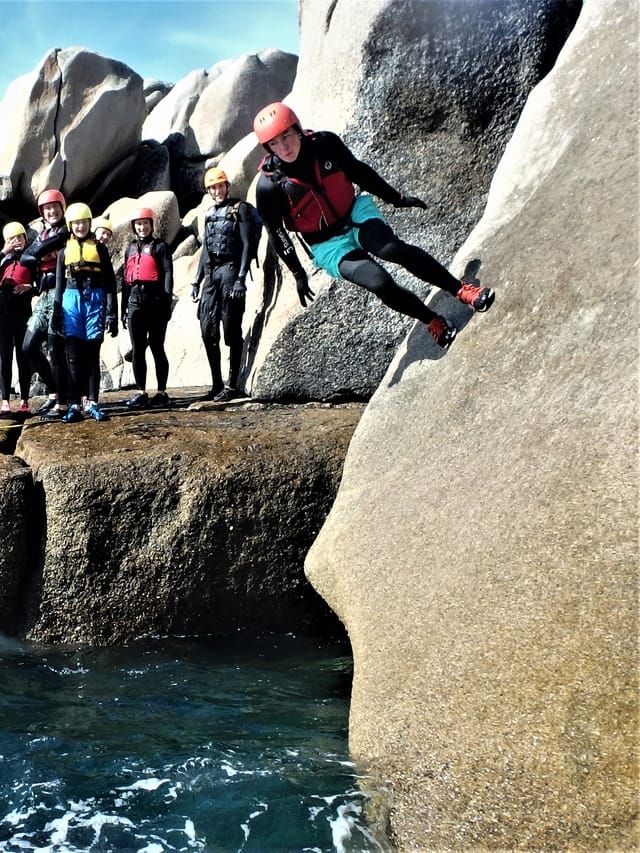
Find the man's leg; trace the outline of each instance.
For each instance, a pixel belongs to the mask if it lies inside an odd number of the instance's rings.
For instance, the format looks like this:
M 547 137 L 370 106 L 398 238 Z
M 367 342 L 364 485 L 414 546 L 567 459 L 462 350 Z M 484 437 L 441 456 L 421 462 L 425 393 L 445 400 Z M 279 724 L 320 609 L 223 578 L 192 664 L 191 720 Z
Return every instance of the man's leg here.
M 356 250 L 348 254 L 339 264 L 339 272 L 342 277 L 372 292 L 386 305 L 396 311 L 414 318 L 424 323 L 439 346 L 446 348 L 454 341 L 456 330 L 430 308 L 413 292 L 397 284 L 386 270 L 363 251 Z
M 223 383 L 221 369 L 219 300 L 214 292 L 203 291 L 198 311 L 201 333 L 204 347 L 211 373 L 212 385 L 209 396 L 213 397 L 223 389 Z
M 488 310 L 495 298 L 493 290 L 477 284 L 458 280 L 441 264 L 426 251 L 416 246 L 409 244 L 398 238 L 389 225 L 380 219 L 368 219 L 360 226 L 358 238 L 361 245 L 366 251 L 383 260 L 398 264 L 417 277 L 446 291 L 459 300 L 480 312 Z

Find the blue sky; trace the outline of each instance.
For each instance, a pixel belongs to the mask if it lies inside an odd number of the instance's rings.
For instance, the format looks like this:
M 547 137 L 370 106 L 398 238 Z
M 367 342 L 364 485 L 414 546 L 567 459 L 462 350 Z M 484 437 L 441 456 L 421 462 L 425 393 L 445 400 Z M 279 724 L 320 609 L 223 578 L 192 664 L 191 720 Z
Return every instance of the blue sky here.
M 33 70 L 51 48 L 82 47 L 124 62 L 144 78 L 175 82 L 193 70 L 209 67 L 219 61 L 271 47 L 298 54 L 298 0 L 0 0 L 3 36 L 0 51 L 0 99 L 13 79 Z

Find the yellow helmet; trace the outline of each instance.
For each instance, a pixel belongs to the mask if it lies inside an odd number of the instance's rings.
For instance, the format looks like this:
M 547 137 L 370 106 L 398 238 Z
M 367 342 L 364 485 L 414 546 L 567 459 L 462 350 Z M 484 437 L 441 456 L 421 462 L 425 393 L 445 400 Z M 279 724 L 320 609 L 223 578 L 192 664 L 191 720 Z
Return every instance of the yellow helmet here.
M 26 238 L 26 231 L 22 224 L 14 221 L 15 222 L 10 222 L 5 225 L 2 232 L 3 238 L 6 242 L 13 238 L 17 236 L 24 235 Z
M 219 183 L 229 183 L 227 175 L 221 168 L 214 166 L 207 170 L 204 175 L 204 185 L 205 189 L 209 189 L 212 186 Z
M 102 228 L 107 230 L 111 233 L 113 233 L 113 227 L 111 221 L 106 217 L 102 216 L 97 218 L 93 220 L 92 226 L 92 230 L 95 232 L 98 228 Z
M 66 211 L 65 218 L 68 225 L 75 222 L 87 219 L 92 220 L 92 214 L 90 208 L 85 204 L 81 202 L 70 204 Z

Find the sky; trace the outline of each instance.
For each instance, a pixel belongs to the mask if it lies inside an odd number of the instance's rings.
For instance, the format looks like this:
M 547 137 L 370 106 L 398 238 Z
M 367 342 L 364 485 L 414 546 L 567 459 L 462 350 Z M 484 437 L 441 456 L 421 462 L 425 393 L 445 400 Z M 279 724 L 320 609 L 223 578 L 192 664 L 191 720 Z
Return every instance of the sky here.
M 142 77 L 174 83 L 195 69 L 207 69 L 219 61 L 274 47 L 295 54 L 299 52 L 297 0 L 0 0 L 0 13 L 5 24 L 0 52 L 0 100 L 13 80 L 35 69 L 47 52 L 54 48 L 81 47 L 124 62 Z

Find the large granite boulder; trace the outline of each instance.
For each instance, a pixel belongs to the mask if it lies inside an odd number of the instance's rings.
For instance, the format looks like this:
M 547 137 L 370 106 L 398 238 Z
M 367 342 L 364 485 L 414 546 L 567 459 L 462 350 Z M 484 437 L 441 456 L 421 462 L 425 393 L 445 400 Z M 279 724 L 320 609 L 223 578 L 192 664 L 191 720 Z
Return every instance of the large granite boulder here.
M 395 211 L 383 205 L 385 214 L 405 240 L 419 244 L 446 265 L 480 216 L 492 175 L 530 89 L 549 70 L 577 15 L 580 0 L 519 0 L 506 4 L 502 0 L 416 3 L 405 0 L 356 0 L 350 3 L 316 0 L 301 3 L 300 61 L 290 101 L 305 127 L 333 130 L 397 188 L 426 199 L 429 211 Z M 323 296 L 283 326 L 278 311 L 258 318 L 265 335 L 253 362 L 252 387 L 259 396 L 278 398 L 286 388 L 302 398 L 331 395 L 337 389 L 369 396 L 377 387 L 397 347 L 413 324 L 346 282 L 334 286 L 326 274 L 318 274 L 311 287 Z M 396 269 L 398 282 L 425 296 L 427 285 Z M 285 288 L 290 291 L 294 285 L 285 271 Z M 326 382 L 321 379 L 327 364 L 332 365 Z
M 202 68 L 191 72 L 175 84 L 171 90 L 160 100 L 146 118 L 142 128 L 142 136 L 143 140 L 152 139 L 162 143 L 173 133 L 186 133 L 192 113 L 202 92 L 206 88 L 210 81 L 207 71 Z
M 231 408 L 221 411 L 211 404 L 193 403 L 190 411 L 185 398 L 170 412 L 130 413 L 120 403 L 105 403 L 112 420 L 98 424 L 89 420 L 77 425 L 28 423 L 19 438 L 15 456 L 1 464 L 4 551 L 0 559 L 0 631 L 47 642 L 118 643 L 154 634 L 224 634 L 249 625 L 274 630 L 342 631 L 338 621 L 304 577 L 303 558 L 335 498 L 346 449 L 363 407 Z
M 193 135 L 194 154 L 207 157 L 223 154 L 252 129 L 253 118 L 260 108 L 270 102 L 281 99 L 290 92 L 295 78 L 298 59 L 295 55 L 278 50 L 270 49 L 254 54 L 247 54 L 233 60 L 210 83 L 202 92 L 189 120 L 190 129 Z
M 630 0 L 588 0 L 552 72 L 532 93 L 493 180 L 485 215 L 453 260 L 457 273 L 471 260 L 481 260 L 480 275 L 495 286 L 498 300 L 488 315 L 472 318 L 446 356 L 439 358 L 423 329 L 412 330 L 364 413 L 349 450 L 337 500 L 305 563 L 308 577 L 344 621 L 352 643 L 355 666 L 349 740 L 355 756 L 371 761 L 391 786 L 391 828 L 399 850 L 519 849 L 542 850 L 637 850 L 638 612 L 637 424 L 638 310 L 633 284 L 638 258 L 637 78 L 637 5 Z M 448 315 L 452 304 L 444 297 L 433 302 Z
M 38 193 L 49 186 L 59 188 L 70 198 L 85 188 L 100 174 L 135 152 L 141 137 L 141 128 L 146 115 L 142 78 L 125 64 L 79 48 L 50 50 L 32 73 L 20 77 L 9 86 L 0 106 L 0 174 L 9 177 L 10 195 L 5 194 L 0 200 L 10 199 L 16 205 L 33 206 Z

